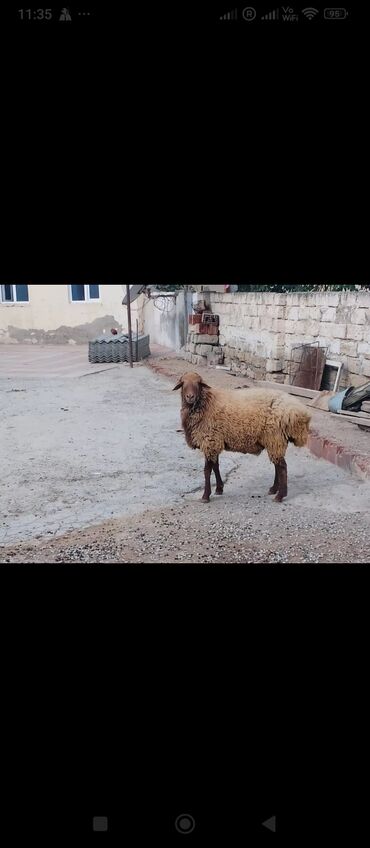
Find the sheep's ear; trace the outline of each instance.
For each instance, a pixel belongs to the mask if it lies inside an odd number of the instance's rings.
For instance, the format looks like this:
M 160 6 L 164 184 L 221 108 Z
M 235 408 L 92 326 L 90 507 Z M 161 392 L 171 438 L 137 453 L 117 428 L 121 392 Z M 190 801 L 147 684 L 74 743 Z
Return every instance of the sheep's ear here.
M 179 389 L 183 386 L 183 383 L 182 378 L 173 389 L 173 391 L 175 391 Z
M 201 386 L 207 388 L 212 388 L 209 385 L 202 380 L 201 382 Z

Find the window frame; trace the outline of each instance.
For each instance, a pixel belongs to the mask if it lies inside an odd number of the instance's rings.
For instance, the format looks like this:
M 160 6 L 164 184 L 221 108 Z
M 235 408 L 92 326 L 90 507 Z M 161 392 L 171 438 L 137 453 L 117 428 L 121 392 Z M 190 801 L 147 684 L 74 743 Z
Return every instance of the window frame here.
M 91 303 L 97 303 L 101 302 L 101 291 L 100 284 L 84 284 L 84 294 L 85 296 L 83 300 L 77 300 L 73 299 L 72 294 L 72 284 L 68 284 L 69 299 L 70 303 L 74 304 Z M 98 285 L 99 289 L 99 298 L 90 298 L 90 285 Z
M 29 284 L 21 284 L 23 285 L 27 285 L 28 300 L 17 300 L 17 284 L 7 283 L 0 285 L 0 304 L 6 306 L 29 305 L 30 301 Z M 12 293 L 13 297 L 12 300 L 8 300 L 3 297 L 5 285 L 10 285 L 12 289 Z

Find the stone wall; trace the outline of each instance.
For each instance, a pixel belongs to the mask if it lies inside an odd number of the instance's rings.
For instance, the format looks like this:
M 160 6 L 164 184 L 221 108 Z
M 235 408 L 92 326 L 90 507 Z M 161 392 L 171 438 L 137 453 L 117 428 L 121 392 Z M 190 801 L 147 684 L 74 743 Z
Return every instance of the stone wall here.
M 220 342 L 223 352 L 225 365 L 230 365 L 238 373 L 259 379 L 265 378 L 282 382 L 288 382 L 292 346 L 304 343 L 318 342 L 327 348 L 327 357 L 342 362 L 344 367 L 341 386 L 359 385 L 370 379 L 370 292 L 317 292 L 308 293 L 295 293 L 279 294 L 271 292 L 255 293 L 230 293 L 210 292 L 211 309 L 220 316 Z
M 224 359 L 223 351 L 219 341 L 219 328 L 215 325 L 211 325 L 207 327 L 200 323 L 194 323 L 193 325 L 189 325 L 188 330 L 186 349 L 184 356 L 190 362 L 195 365 L 215 366 L 223 363 Z M 196 318 L 200 320 L 200 316 Z

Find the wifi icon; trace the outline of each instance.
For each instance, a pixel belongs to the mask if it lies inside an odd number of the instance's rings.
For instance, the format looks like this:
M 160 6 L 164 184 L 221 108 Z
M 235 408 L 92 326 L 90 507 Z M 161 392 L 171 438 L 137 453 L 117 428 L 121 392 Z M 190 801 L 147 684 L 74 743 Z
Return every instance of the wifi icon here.
M 302 10 L 302 14 L 303 14 L 310 20 L 314 18 L 319 12 L 319 10 L 315 8 L 311 7 L 306 7 L 306 8 Z
M 219 19 L 222 20 L 237 20 L 237 15 L 238 11 L 237 8 L 233 10 L 228 12 L 220 17 Z

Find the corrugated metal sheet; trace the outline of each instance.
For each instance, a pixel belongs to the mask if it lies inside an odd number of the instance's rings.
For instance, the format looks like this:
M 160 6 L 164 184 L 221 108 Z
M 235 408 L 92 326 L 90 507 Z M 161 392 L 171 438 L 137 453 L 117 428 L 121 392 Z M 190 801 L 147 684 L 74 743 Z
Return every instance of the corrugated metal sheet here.
M 127 334 L 123 334 L 120 336 L 116 336 L 112 338 L 104 336 L 100 336 L 94 340 L 89 342 L 89 361 L 96 364 L 101 363 L 108 363 L 129 362 L 129 338 Z M 150 339 L 149 334 L 138 338 L 133 337 L 133 361 L 139 361 L 144 358 L 150 356 Z

